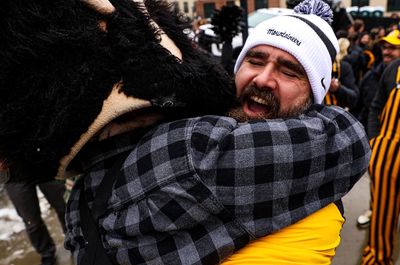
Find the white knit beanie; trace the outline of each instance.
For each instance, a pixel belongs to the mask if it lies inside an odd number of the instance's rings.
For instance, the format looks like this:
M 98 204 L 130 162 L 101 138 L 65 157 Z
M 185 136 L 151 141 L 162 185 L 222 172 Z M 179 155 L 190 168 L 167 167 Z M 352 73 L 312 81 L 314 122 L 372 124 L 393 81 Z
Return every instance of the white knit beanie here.
M 332 64 L 339 49 L 337 39 L 330 25 L 333 17 L 333 13 L 329 6 L 321 0 L 305 0 L 295 7 L 293 15 L 283 15 L 272 18 L 257 25 L 249 35 L 243 48 L 236 62 L 234 70 L 236 74 L 240 66 L 248 51 L 254 47 L 263 44 L 273 46 L 289 53 L 296 58 L 303 67 L 308 77 L 314 97 L 314 103 L 320 104 L 329 89 L 331 80 Z

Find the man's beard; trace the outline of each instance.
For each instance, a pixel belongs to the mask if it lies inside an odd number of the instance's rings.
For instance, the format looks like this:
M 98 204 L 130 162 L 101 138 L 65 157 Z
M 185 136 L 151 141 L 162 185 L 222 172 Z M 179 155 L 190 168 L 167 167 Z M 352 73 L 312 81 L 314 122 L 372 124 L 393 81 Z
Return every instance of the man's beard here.
M 245 89 L 240 96 L 236 104 L 226 115 L 235 119 L 240 122 L 246 122 L 250 120 L 261 119 L 289 118 L 295 117 L 300 115 L 304 113 L 312 104 L 312 98 L 308 97 L 300 104 L 294 105 L 284 112 L 280 108 L 280 101 L 278 97 L 270 90 L 266 89 L 261 89 L 254 86 L 250 86 L 245 88 Z M 263 113 L 261 113 L 256 117 L 249 117 L 243 110 L 243 106 L 244 102 L 249 101 L 251 96 L 256 96 L 263 99 L 266 104 L 265 104 L 267 111 Z

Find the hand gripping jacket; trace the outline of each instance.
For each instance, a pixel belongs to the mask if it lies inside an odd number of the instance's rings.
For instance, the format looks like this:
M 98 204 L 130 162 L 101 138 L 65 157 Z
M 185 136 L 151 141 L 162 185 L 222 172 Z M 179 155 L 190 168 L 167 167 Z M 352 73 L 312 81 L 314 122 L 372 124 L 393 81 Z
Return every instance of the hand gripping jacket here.
M 111 12 L 100 12 L 81 0 L 5 0 L 0 3 L 0 157 L 4 158 L 16 177 L 49 179 L 56 176 L 63 177 L 65 169 L 82 146 L 106 124 L 111 120 L 133 110 L 152 106 L 176 108 L 182 109 L 181 113 L 196 115 L 224 112 L 235 99 L 233 81 L 220 67 L 195 48 L 183 32 L 184 20 L 165 3 L 157 0 L 150 0 L 140 3 L 129 0 L 110 0 L 115 9 Z M 174 45 L 180 56 L 176 56 L 162 43 L 166 37 Z

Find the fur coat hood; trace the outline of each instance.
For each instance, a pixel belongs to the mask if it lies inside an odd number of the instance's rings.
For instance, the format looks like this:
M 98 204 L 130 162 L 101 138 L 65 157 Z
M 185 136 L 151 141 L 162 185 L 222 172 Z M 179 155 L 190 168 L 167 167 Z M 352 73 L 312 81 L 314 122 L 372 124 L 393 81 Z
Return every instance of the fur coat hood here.
M 178 109 L 186 115 L 220 114 L 225 112 L 235 99 L 233 81 L 221 67 L 196 48 L 183 32 L 185 21 L 167 3 L 157 0 L 148 0 L 143 3 L 138 3 L 131 0 L 109 0 L 115 9 L 111 12 L 100 12 L 81 0 L 5 0 L 0 2 L 0 158 L 5 160 L 16 180 L 26 178 L 41 180 L 62 177 L 69 163 L 84 145 L 96 132 L 113 119 L 127 112 L 152 106 Z M 162 44 L 164 34 L 178 49 L 173 51 Z

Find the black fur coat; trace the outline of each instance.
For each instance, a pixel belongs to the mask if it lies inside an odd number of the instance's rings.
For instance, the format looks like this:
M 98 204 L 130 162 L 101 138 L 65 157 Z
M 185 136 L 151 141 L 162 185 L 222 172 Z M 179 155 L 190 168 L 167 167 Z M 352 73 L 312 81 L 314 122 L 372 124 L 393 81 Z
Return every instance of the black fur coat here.
M 117 11 L 109 15 L 103 15 L 94 11 L 78 0 L 1 0 L 0 8 L 0 158 L 5 159 L 12 171 L 18 172 L 17 176 L 45 179 L 54 177 L 60 158 L 66 155 L 72 146 L 87 129 L 101 110 L 103 101 L 109 94 L 114 84 L 122 80 L 124 93 L 130 96 L 150 100 L 154 105 L 161 106 L 166 105 L 182 109 L 182 113 L 189 115 L 215 114 L 224 113 L 234 100 L 234 87 L 231 79 L 222 68 L 195 48 L 183 32 L 184 22 L 178 14 L 173 14 L 169 5 L 162 1 L 150 0 L 145 2 L 148 13 L 143 12 L 140 6 L 131 0 L 111 0 Z M 156 22 L 181 50 L 183 57 L 181 61 L 160 45 L 160 31 L 151 25 L 150 18 Z M 107 31 L 100 30 L 98 23 L 102 20 L 107 21 Z

